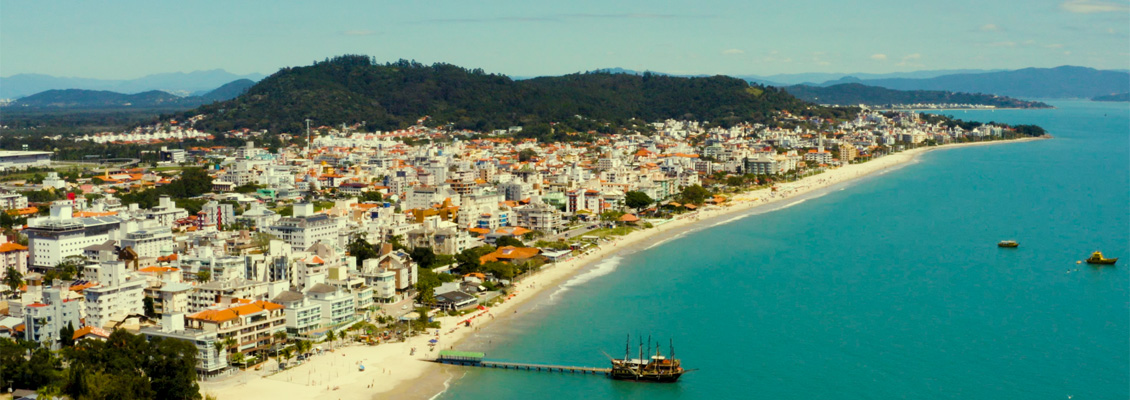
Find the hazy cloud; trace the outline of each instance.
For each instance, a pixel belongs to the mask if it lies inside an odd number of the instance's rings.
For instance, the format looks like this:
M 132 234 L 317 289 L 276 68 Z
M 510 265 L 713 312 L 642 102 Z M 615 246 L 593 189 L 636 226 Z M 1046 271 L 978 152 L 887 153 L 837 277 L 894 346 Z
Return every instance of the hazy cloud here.
M 888 57 L 886 54 L 878 53 L 870 56 L 871 59 L 883 61 L 888 59 Z
M 1114 3 L 1091 0 L 1070 0 L 1061 4 L 1061 8 L 1066 11 L 1074 13 L 1081 13 L 1086 14 L 1108 12 L 1126 12 L 1130 11 L 1130 5 L 1121 3 Z
M 824 59 L 824 56 L 828 54 L 825 52 L 820 51 L 816 52 L 812 52 L 812 61 L 816 64 L 822 66 L 827 66 L 831 63 Z
M 763 58 L 763 62 L 770 63 L 789 63 L 793 61 L 791 57 L 782 57 L 778 50 L 773 50 L 769 52 L 769 55 Z
M 1013 47 L 1017 46 L 1017 43 L 1013 41 L 999 41 L 1001 42 L 997 42 L 989 43 L 988 46 L 991 47 Z
M 985 24 L 980 27 L 980 31 L 987 32 L 991 32 L 1000 31 L 1002 30 L 998 25 L 994 24 Z
M 901 61 L 896 65 L 900 66 L 921 67 L 925 66 L 918 61 L 923 57 L 920 53 L 915 53 L 902 57 Z
M 569 14 L 556 14 L 541 16 L 520 16 L 498 17 L 466 18 L 450 18 L 430 19 L 415 21 L 419 23 L 480 23 L 503 22 L 564 22 L 570 20 L 584 20 L 605 19 L 609 20 L 620 19 L 686 19 L 713 18 L 713 15 L 686 15 L 642 13 L 619 13 L 607 14 L 585 13 L 573 13 Z
M 732 49 L 727 49 L 722 51 L 723 56 L 724 55 L 738 55 L 743 54 L 746 52 L 743 50 L 738 49 L 730 48 Z
M 1059 43 L 1055 44 L 1048 44 L 1044 45 L 1045 48 L 1056 49 L 1062 48 L 1065 46 L 1062 44 L 1057 44 Z
M 341 33 L 347 36 L 370 36 L 379 34 L 380 32 L 372 30 L 347 30 Z

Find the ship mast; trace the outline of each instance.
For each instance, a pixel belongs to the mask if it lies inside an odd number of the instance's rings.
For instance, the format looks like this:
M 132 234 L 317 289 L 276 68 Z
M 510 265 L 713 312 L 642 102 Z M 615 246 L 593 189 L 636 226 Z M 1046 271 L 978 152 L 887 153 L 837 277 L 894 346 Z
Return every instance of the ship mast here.
M 624 359 L 626 363 L 630 358 L 630 334 L 628 334 L 627 337 L 625 349 L 625 357 Z
M 638 350 L 639 354 L 638 359 L 641 363 L 642 361 L 643 357 L 643 351 L 642 336 L 643 335 L 639 336 Z

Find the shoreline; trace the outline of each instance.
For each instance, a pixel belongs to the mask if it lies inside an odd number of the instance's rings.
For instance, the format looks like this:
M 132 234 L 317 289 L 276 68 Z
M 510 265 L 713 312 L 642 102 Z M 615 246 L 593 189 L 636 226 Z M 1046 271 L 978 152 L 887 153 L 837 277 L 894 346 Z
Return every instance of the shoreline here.
M 1057 109 L 1053 106 L 1047 107 L 1006 107 L 984 108 L 877 108 L 874 110 L 883 111 L 968 111 L 972 110 L 977 111 L 1008 110 L 1040 110 Z
M 454 379 L 463 375 L 464 369 L 429 362 L 442 349 L 457 348 L 462 342 L 483 339 L 476 334 L 482 327 L 503 328 L 508 321 L 536 308 L 539 302 L 530 300 L 554 296 L 547 288 L 560 288 L 568 281 L 596 268 L 603 259 L 634 253 L 696 231 L 709 228 L 753 215 L 778 210 L 824 194 L 844 185 L 901 168 L 917 161 L 921 155 L 936 150 L 1042 140 L 1047 138 L 1024 138 L 1018 139 L 954 144 L 919 148 L 892 154 L 860 164 L 851 164 L 792 182 L 779 184 L 777 193 L 764 189 L 736 194 L 721 206 L 704 206 L 701 210 L 683 215 L 650 229 L 636 231 L 603 244 L 591 254 L 550 265 L 516 283 L 511 298 L 487 311 L 476 311 L 468 316 L 435 318 L 442 324 L 439 330 L 414 337 L 405 342 L 374 346 L 346 345 L 281 373 L 265 376 L 252 371 L 245 371 L 220 381 L 201 382 L 201 393 L 215 395 L 221 400 L 263 396 L 306 397 L 349 399 L 393 398 L 402 399 L 432 399 L 443 393 Z M 430 338 L 440 340 L 434 351 L 427 350 Z M 474 316 L 471 328 L 459 324 Z M 363 373 L 357 369 L 360 364 L 368 366 Z M 410 354 L 413 348 L 417 350 L 415 355 Z

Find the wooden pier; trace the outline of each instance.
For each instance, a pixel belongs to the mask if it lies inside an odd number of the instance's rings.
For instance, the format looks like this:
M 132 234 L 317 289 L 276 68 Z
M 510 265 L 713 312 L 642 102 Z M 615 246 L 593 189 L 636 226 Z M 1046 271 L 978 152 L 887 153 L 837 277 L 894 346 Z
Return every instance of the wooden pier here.
M 488 368 L 522 370 L 531 371 L 568 373 L 578 374 L 609 375 L 612 368 L 583 367 L 577 366 L 556 365 L 510 362 L 483 360 L 484 354 L 480 353 L 449 351 L 441 351 L 440 356 L 434 361 L 445 364 Z
M 611 373 L 611 368 L 584 367 L 574 366 L 552 365 L 521 363 L 490 361 L 483 361 L 477 366 L 488 368 L 515 369 L 519 370 L 553 372 L 589 374 L 602 374 L 607 375 Z

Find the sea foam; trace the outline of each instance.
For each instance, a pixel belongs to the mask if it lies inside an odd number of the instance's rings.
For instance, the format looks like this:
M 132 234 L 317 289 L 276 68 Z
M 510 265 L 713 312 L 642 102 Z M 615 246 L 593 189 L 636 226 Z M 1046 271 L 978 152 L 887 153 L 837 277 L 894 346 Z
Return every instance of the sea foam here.
M 558 296 L 568 291 L 571 287 L 580 285 L 602 276 L 612 273 L 620 264 L 622 256 L 613 256 L 596 263 L 593 268 L 586 271 L 571 278 L 565 282 L 554 292 L 550 295 L 548 300 L 550 304 L 555 303 Z

